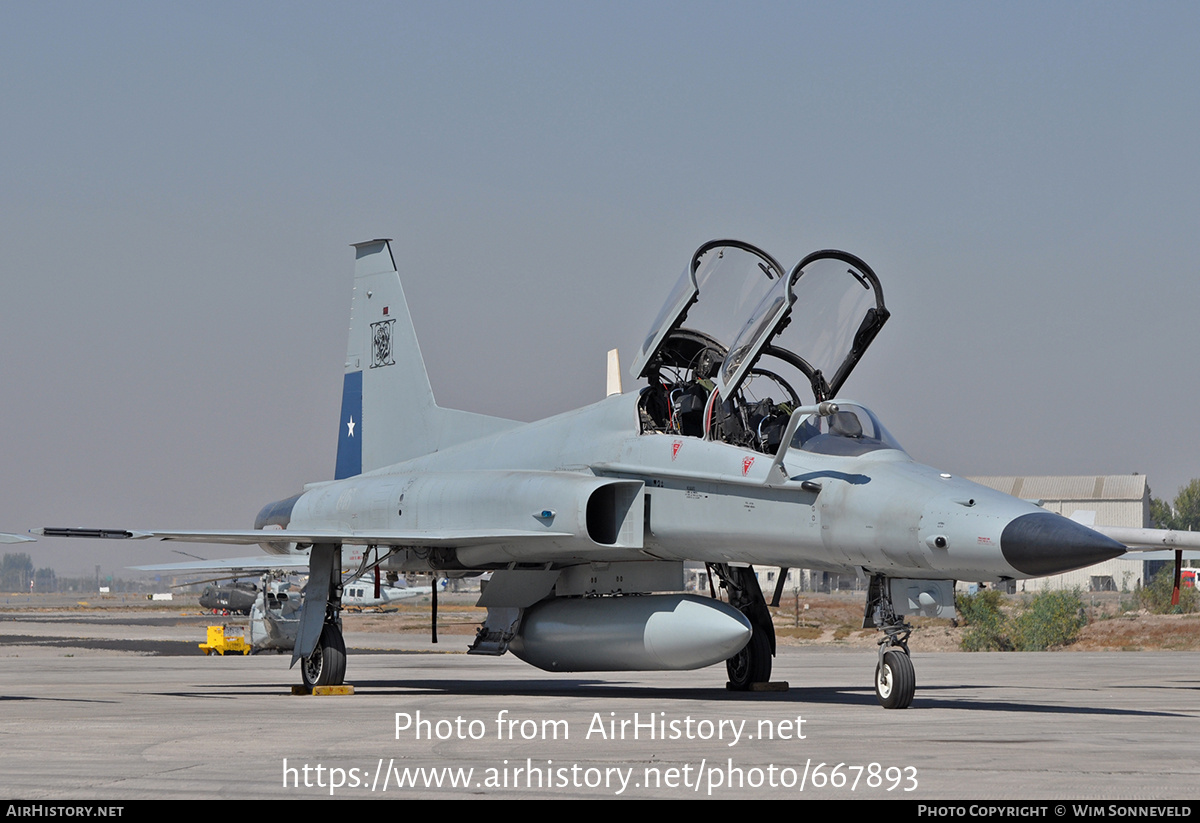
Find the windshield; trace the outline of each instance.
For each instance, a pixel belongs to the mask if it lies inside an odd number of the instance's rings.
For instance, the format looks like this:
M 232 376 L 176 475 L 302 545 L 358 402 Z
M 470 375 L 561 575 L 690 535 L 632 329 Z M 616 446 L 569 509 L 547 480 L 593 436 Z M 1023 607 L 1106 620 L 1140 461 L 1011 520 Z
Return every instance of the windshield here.
M 790 448 L 817 454 L 844 456 L 855 456 L 882 449 L 892 449 L 903 451 L 902 447 L 869 410 L 861 406 L 838 402 L 839 411 L 829 416 L 810 415 L 797 429 L 790 444 Z

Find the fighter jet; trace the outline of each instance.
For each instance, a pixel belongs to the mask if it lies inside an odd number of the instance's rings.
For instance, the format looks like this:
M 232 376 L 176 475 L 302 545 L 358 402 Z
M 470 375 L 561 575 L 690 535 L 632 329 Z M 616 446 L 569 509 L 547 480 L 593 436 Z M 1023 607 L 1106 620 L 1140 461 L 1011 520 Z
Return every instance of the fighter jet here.
M 388 239 L 355 244 L 355 275 L 334 477 L 262 508 L 252 531 L 41 529 L 43 535 L 259 544 L 271 552 L 308 555 L 310 570 L 293 658 L 308 686 L 341 684 L 347 667 L 341 629 L 343 548 L 362 550 L 355 577 L 373 570 L 461 575 L 492 571 L 479 603 L 488 613 L 468 651 L 485 656 L 510 653 L 549 672 L 699 669 L 725 660 L 729 689 L 746 690 L 769 680 L 776 645 L 769 608 L 754 573 L 754 565 L 819 569 L 869 579 L 863 625 L 882 630 L 873 685 L 882 707 L 905 708 L 913 701 L 916 679 L 908 648 L 909 614 L 952 615 L 954 580 L 987 581 L 1011 589 L 1015 580 L 1064 572 L 1122 555 L 1126 546 L 1066 518 L 914 461 L 868 408 L 838 393 L 889 317 L 879 280 L 867 263 L 844 251 L 817 251 L 788 269 L 756 247 L 733 239 L 707 242 L 690 259 L 636 355 L 630 373 L 639 386 L 576 410 L 527 424 L 437 406 L 432 392 Z M 683 562 L 704 562 L 720 582 L 724 600 L 683 593 Z

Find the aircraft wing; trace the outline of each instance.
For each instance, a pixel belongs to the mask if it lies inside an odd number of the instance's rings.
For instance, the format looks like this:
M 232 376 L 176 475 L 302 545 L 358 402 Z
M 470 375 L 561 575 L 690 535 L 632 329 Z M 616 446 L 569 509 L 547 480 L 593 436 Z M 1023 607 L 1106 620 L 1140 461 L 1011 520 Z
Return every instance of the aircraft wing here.
M 572 534 L 565 532 L 539 531 L 512 529 L 459 529 L 428 531 L 347 531 L 324 530 L 309 531 L 287 530 L 201 530 L 197 531 L 66 528 L 47 528 L 31 530 L 31 534 L 48 537 L 66 537 L 104 539 L 127 539 L 246 545 L 270 543 L 290 543 L 409 547 L 460 547 L 485 545 L 542 538 L 572 538 Z

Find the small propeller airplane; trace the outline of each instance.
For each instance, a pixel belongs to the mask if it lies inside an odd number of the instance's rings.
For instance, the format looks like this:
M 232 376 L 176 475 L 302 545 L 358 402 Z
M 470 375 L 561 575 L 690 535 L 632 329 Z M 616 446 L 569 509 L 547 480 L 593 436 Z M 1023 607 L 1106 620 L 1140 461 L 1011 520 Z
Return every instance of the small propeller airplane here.
M 878 278 L 866 263 L 846 251 L 817 251 L 787 270 L 768 254 L 739 240 L 713 240 L 695 251 L 636 355 L 630 372 L 641 387 L 529 424 L 437 406 L 388 239 L 357 244 L 349 342 L 344 375 L 334 478 L 262 508 L 251 531 L 206 531 L 43 528 L 40 535 L 261 545 L 268 553 L 302 558 L 310 569 L 292 661 L 307 686 L 342 684 L 347 664 L 341 624 L 343 565 L 357 565 L 353 574 L 421 572 L 455 575 L 493 572 L 479 602 L 488 612 L 468 652 L 515 656 L 549 672 L 699 669 L 725 660 L 729 688 L 743 691 L 769 680 L 776 645 L 771 616 L 753 567 L 811 568 L 869 579 L 863 626 L 882 630 L 873 684 L 884 708 L 908 708 L 917 681 L 908 648 L 910 614 L 953 616 L 955 580 L 987 581 L 1012 590 L 1015 580 L 1064 572 L 1123 555 L 1127 546 L 1072 520 L 914 461 L 869 409 L 837 394 L 889 316 Z M 705 562 L 724 590 L 725 600 L 683 593 L 684 561 Z

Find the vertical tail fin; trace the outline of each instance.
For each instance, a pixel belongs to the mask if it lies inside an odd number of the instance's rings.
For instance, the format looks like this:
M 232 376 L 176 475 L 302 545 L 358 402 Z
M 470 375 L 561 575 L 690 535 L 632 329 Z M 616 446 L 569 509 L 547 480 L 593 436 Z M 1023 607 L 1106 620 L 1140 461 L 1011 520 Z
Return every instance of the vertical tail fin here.
M 440 408 L 436 405 L 388 239 L 380 239 L 356 244 L 355 277 L 343 391 L 335 479 L 340 479 L 423 455 L 445 447 L 509 428 L 513 422 L 485 416 Z

